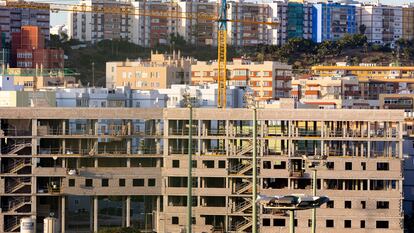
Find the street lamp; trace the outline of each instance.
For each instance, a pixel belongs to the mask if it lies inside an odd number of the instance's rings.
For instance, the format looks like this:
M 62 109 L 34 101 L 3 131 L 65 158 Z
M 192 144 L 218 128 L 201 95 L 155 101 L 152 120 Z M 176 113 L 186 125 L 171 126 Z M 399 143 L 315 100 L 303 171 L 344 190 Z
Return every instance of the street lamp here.
M 193 126 L 192 111 L 192 105 L 190 93 L 187 89 L 183 94 L 183 98 L 184 106 L 188 108 L 189 110 L 189 125 L 188 146 L 188 170 L 187 187 L 188 191 L 187 198 L 187 233 L 191 233 L 192 231 L 192 130 Z
M 251 108 L 253 111 L 253 145 L 252 158 L 253 170 L 252 174 L 253 178 L 252 202 L 252 233 L 257 233 L 257 205 L 256 201 L 257 195 L 257 105 L 252 92 L 248 91 L 247 90 L 244 96 L 244 100 L 247 108 Z
M 329 198 L 326 196 L 312 196 L 301 194 L 291 194 L 293 195 L 279 196 L 260 196 L 257 198 L 257 202 L 267 209 L 289 211 L 289 219 L 290 217 L 289 226 L 289 233 L 295 233 L 294 218 L 294 214 L 296 210 L 304 210 L 318 208 L 329 201 Z
M 309 169 L 312 170 L 312 195 L 315 196 L 316 196 L 317 184 L 317 168 L 323 166 L 327 165 L 326 164 L 320 160 L 310 160 L 307 156 L 303 156 L 303 158 L 305 161 L 309 161 L 307 164 Z M 312 212 L 311 232 L 312 233 L 316 233 L 316 208 L 314 208 L 313 207 Z

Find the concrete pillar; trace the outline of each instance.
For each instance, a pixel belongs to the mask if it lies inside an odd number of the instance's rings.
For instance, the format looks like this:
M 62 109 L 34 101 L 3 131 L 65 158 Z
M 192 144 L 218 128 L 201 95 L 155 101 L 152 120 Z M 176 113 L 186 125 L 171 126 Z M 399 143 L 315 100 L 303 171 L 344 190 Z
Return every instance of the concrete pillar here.
M 61 198 L 61 233 L 65 233 L 65 229 L 66 223 L 65 218 L 66 212 L 65 214 L 66 204 L 66 198 L 67 197 L 63 196 Z
M 131 226 L 131 222 L 130 218 L 131 214 L 131 196 L 126 196 L 126 227 L 130 227 Z
M 126 165 L 129 169 L 131 166 L 131 159 L 129 158 L 128 157 L 126 162 L 128 163 Z
M 66 124 L 66 120 L 63 120 L 62 125 L 62 135 L 66 135 L 66 126 L 67 128 Z
M 121 202 L 122 200 L 121 206 L 122 204 L 121 217 L 121 223 L 122 227 L 126 227 L 126 208 L 127 210 L 126 205 L 126 198 L 124 197 L 122 197 Z
M 93 199 L 93 230 L 94 232 L 98 232 L 98 196 L 94 196 Z
M 95 158 L 94 161 L 94 167 L 97 168 L 98 168 L 98 158 Z
M 94 124 L 94 127 L 95 135 L 98 135 L 99 133 L 99 123 L 97 119 Z

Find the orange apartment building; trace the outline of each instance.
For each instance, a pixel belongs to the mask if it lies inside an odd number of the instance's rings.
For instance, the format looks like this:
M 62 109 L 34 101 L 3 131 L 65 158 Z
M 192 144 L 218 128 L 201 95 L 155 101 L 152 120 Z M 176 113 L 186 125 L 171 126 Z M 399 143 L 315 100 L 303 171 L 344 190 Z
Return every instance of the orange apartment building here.
M 128 86 L 132 89 L 147 90 L 152 90 L 164 88 L 168 88 L 173 84 L 186 84 L 190 83 L 190 73 L 191 65 L 195 63 L 194 58 L 185 58 L 180 55 L 180 52 L 176 53 L 174 52 L 172 55 L 160 54 L 156 53 L 151 53 L 151 56 L 149 60 L 141 60 L 114 62 L 107 62 L 106 67 L 106 87 L 111 88 L 121 86 Z
M 247 59 L 239 58 L 227 63 L 228 75 L 228 85 L 232 85 L 242 87 L 251 87 L 258 100 L 269 100 L 290 97 L 292 71 L 292 67 L 286 64 L 274 61 L 254 62 Z M 216 61 L 209 62 L 203 61 L 197 61 L 197 63 L 191 66 L 191 80 L 192 84 L 217 83 L 217 69 L 218 65 Z

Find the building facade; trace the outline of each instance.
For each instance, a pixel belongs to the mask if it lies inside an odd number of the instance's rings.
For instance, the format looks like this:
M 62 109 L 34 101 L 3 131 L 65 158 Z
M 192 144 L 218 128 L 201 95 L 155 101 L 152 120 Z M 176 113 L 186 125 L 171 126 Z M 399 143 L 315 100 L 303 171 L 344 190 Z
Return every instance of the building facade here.
M 292 74 L 292 66 L 283 63 L 270 61 L 258 62 L 254 62 L 247 59 L 240 58 L 236 59 L 233 59 L 233 62 L 227 62 L 228 78 L 228 85 L 232 86 L 245 87 L 251 88 L 258 99 L 256 100 L 267 100 L 288 97 L 290 97 L 290 91 L 291 87 L 290 85 Z M 217 83 L 217 72 L 218 66 L 216 61 L 211 62 L 197 61 L 197 63 L 191 66 L 191 82 L 194 84 Z
M 312 12 L 312 4 L 306 2 L 294 1 L 275 1 L 271 3 L 268 3 L 270 8 L 271 13 L 271 17 L 277 19 L 280 25 L 274 30 L 268 32 L 269 36 L 271 39 L 271 44 L 279 45 L 283 45 L 290 39 L 295 38 L 312 39 L 312 19 L 313 21 Z
M 95 43 L 102 40 L 122 39 L 129 40 L 131 36 L 130 29 L 131 31 L 132 15 L 124 14 L 126 15 L 118 14 L 81 12 L 84 8 L 87 12 L 94 8 L 101 9 L 105 8 L 112 9 L 122 8 L 126 9 L 130 6 L 130 2 L 125 0 L 81 0 L 79 4 L 73 7 L 80 11 L 70 11 L 68 14 L 68 34 L 69 38 Z
M 6 108 L 0 108 L 0 114 L 2 135 L 1 174 L 1 199 L 0 228 L 2 232 L 13 232 L 19 229 L 19 218 L 30 217 L 35 219 L 38 231 L 42 231 L 43 219 L 53 213 L 62 227 L 60 232 L 95 232 L 104 227 L 131 226 L 148 231 L 168 233 L 179 232 L 185 229 L 186 223 L 188 116 L 188 109 L 130 109 L 43 108 L 15 108 L 13 112 Z M 404 116 L 403 111 L 387 110 L 315 110 L 263 109 L 258 111 L 259 170 L 258 193 L 266 195 L 286 195 L 294 193 L 312 194 L 312 171 L 303 165 L 322 160 L 327 165 L 318 171 L 317 184 L 317 194 L 329 196 L 330 202 L 317 210 L 317 228 L 323 232 L 349 232 L 380 231 L 386 233 L 402 233 L 402 141 Z M 251 217 L 252 175 L 252 128 L 251 109 L 199 109 L 194 110 L 193 189 L 193 232 L 250 232 L 252 225 Z M 261 208 L 258 224 L 261 232 L 288 231 L 287 217 L 283 213 L 271 212 Z M 298 232 L 309 232 L 310 211 L 298 211 L 295 217 Z
M 49 28 L 50 30 L 50 13 L 49 4 L 45 3 L 30 2 L 33 8 L 16 8 L 12 7 L 14 2 L 18 4 L 22 2 L 28 3 L 22 0 L 4 1 L 0 1 L 0 31 L 4 33 L 8 42 L 11 40 L 11 34 L 14 32 L 20 32 L 22 26 L 30 26 L 30 25 L 39 27 L 45 39 L 49 39 L 50 37 Z M 34 9 L 36 6 L 39 9 Z
M 11 66 L 19 68 L 36 68 L 36 66 L 42 66 L 47 69 L 64 69 L 64 53 L 63 49 L 51 49 L 45 47 L 45 40 L 40 27 L 34 26 L 22 26 L 21 31 L 12 33 L 12 42 L 11 40 L 12 47 Z
M 414 38 L 414 4 L 409 4 L 411 5 L 404 5 L 402 9 L 403 18 L 402 20 L 403 24 L 402 33 L 402 38 L 408 40 L 413 40 Z
M 356 6 L 352 5 L 348 5 L 336 3 L 329 2 L 327 3 L 319 3 L 313 4 L 312 17 L 312 41 L 319 43 L 323 41 L 332 41 L 337 40 L 343 37 L 348 34 L 355 34 L 357 31 L 356 10 Z
M 107 62 L 106 67 L 106 87 L 111 88 L 123 86 L 128 86 L 132 89 L 149 90 L 154 90 L 162 88 L 168 88 L 173 84 L 190 84 L 190 73 L 191 65 L 196 61 L 192 58 L 185 58 L 180 55 L 180 52 L 176 53 L 175 50 L 172 55 L 153 53 L 152 52 L 149 60 L 142 60 L 118 62 Z
M 367 36 L 368 42 L 377 44 L 386 45 L 393 47 L 395 46 L 395 41 L 403 37 L 403 8 L 400 6 L 389 6 L 378 4 L 376 5 L 362 5 L 358 7 L 357 15 L 360 26 L 364 25 L 365 29 L 364 34 Z

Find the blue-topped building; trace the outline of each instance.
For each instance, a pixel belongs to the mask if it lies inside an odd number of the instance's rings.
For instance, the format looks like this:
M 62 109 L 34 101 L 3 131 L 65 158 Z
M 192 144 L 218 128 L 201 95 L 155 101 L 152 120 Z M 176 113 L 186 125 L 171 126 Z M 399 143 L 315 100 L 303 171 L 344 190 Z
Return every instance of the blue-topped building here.
M 356 11 L 356 7 L 352 5 L 346 5 L 335 3 L 327 2 L 329 3 L 318 3 L 313 5 L 312 14 L 312 40 L 317 43 L 327 40 L 336 40 L 341 38 L 347 34 L 354 34 L 357 32 Z

